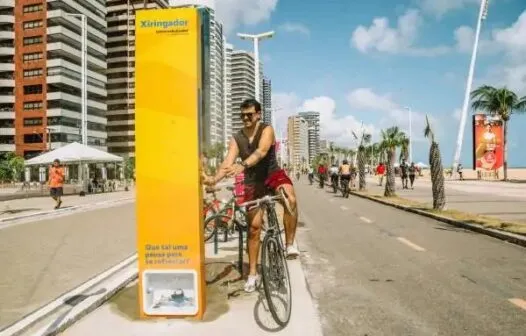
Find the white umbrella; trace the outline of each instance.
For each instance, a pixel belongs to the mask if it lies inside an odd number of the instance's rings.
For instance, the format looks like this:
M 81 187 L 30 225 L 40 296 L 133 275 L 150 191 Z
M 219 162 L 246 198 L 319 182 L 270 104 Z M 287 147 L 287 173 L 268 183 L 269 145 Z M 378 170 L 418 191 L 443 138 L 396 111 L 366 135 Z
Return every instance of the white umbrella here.
M 422 168 L 426 168 L 429 166 L 427 165 L 426 164 L 422 162 L 418 162 L 416 165 L 417 167 Z

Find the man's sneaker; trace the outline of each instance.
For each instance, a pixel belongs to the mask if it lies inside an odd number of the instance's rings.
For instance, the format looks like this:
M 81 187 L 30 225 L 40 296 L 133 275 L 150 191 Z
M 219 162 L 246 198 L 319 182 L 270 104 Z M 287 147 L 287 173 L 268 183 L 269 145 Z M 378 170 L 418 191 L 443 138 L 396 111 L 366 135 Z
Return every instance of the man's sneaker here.
M 288 260 L 289 259 L 294 259 L 298 257 L 300 253 L 298 249 L 292 245 L 289 245 L 286 250 Z
M 244 287 L 245 292 L 250 293 L 254 292 L 258 286 L 259 284 L 259 276 L 257 275 L 249 275 Z

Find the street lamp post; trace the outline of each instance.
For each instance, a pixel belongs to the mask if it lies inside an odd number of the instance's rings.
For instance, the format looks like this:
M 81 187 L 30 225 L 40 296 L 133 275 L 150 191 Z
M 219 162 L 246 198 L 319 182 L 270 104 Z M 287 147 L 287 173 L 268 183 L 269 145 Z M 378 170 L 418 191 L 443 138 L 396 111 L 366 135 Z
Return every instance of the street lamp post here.
M 64 15 L 80 18 L 81 24 L 81 130 L 82 144 L 87 146 L 87 20 L 85 14 L 67 13 Z
M 261 84 L 260 73 L 259 48 L 259 41 L 272 38 L 274 35 L 274 31 L 270 31 L 265 33 L 255 34 L 250 34 L 238 33 L 237 36 L 244 40 L 252 40 L 254 45 L 254 51 L 255 73 L 255 97 L 257 101 L 260 101 L 260 88 Z
M 412 147 L 412 111 L 411 107 L 405 107 L 406 110 L 408 110 L 409 116 L 409 162 L 413 162 Z
M 476 30 L 470 65 L 468 75 L 463 105 L 460 122 L 455 153 L 453 165 L 453 173 L 455 173 L 457 169 L 459 163 L 465 127 L 467 119 L 467 116 L 470 98 L 470 94 L 473 80 L 474 72 L 478 49 L 481 28 L 482 22 L 486 19 L 487 15 L 488 7 L 489 0 L 481 0 L 479 13 Z

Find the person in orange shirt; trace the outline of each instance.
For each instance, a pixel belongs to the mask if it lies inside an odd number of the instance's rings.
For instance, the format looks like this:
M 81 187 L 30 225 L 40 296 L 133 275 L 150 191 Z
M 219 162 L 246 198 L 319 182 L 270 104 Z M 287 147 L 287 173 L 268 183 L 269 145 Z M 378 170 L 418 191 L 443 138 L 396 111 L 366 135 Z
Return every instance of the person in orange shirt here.
M 55 200 L 56 204 L 55 209 L 59 209 L 62 203 L 61 198 L 63 194 L 64 174 L 64 169 L 60 165 L 60 161 L 57 159 L 55 159 L 52 166 L 49 171 L 49 178 L 48 185 L 49 183 L 50 193 L 51 197 Z

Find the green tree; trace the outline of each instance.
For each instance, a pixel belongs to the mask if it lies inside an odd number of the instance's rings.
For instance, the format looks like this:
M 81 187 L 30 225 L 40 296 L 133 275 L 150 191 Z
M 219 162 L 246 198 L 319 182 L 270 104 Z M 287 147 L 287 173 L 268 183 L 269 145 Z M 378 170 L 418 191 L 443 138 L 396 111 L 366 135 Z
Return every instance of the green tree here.
M 442 210 L 445 206 L 446 202 L 445 193 L 445 188 L 443 167 L 442 165 L 440 149 L 438 144 L 435 140 L 435 137 L 431 127 L 427 115 L 426 118 L 426 126 L 424 132 L 425 137 L 430 139 L 429 161 L 430 167 L 432 187 L 433 209 L 438 210 Z
M 129 157 L 124 160 L 124 175 L 126 180 L 132 179 L 134 174 L 135 168 L 135 158 L 131 157 Z
M 391 197 L 396 195 L 395 190 L 395 171 L 394 166 L 397 148 L 400 147 L 406 138 L 405 133 L 395 126 L 396 127 L 391 127 L 386 130 L 382 130 L 382 146 L 386 149 L 387 153 L 387 177 L 384 194 L 385 197 Z
M 508 124 L 512 115 L 516 113 L 522 113 L 526 112 L 526 96 L 521 98 L 514 92 L 505 88 L 498 88 L 487 85 L 484 85 L 471 92 L 472 106 L 473 110 L 480 110 L 492 115 L 499 115 L 503 122 L 504 140 L 503 166 L 504 176 L 504 180 L 507 180 L 507 171 L 508 169 L 507 154 Z
M 366 186 L 365 170 L 366 162 L 367 158 L 366 147 L 370 142 L 372 137 L 371 134 L 363 133 L 360 138 L 353 132 L 352 133 L 353 137 L 357 140 L 359 140 L 359 143 L 357 155 L 358 166 L 359 184 L 359 190 L 365 190 Z

